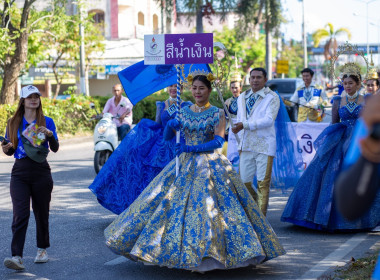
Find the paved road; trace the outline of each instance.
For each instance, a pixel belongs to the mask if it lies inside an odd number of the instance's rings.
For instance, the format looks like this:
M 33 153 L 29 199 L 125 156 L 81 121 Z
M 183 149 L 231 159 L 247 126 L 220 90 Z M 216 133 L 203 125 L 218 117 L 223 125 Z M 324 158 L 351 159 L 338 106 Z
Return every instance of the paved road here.
M 91 139 L 83 139 L 75 144 L 65 143 L 57 154 L 48 155 L 51 166 L 55 183 L 51 207 L 51 247 L 49 251 L 50 261 L 46 264 L 34 264 L 33 260 L 36 252 L 35 241 L 35 225 L 33 217 L 30 221 L 24 253 L 26 269 L 23 273 L 16 273 L 0 265 L 0 279 L 121 279 L 257 279 L 315 279 L 331 267 L 343 264 L 352 257 L 361 257 L 379 238 L 379 233 L 337 234 L 331 234 L 312 231 L 282 223 L 279 220 L 288 195 L 276 190 L 272 190 L 268 218 L 283 245 L 287 251 L 286 255 L 280 257 L 253 268 L 246 268 L 227 271 L 214 271 L 202 275 L 186 271 L 148 266 L 130 261 L 113 254 L 104 244 L 103 230 L 116 216 L 101 207 L 87 187 L 91 183 L 95 176 L 92 163 L 93 155 Z M 11 205 L 9 193 L 9 176 L 13 163 L 13 159 L 0 155 L 0 260 L 10 255 L 11 225 Z

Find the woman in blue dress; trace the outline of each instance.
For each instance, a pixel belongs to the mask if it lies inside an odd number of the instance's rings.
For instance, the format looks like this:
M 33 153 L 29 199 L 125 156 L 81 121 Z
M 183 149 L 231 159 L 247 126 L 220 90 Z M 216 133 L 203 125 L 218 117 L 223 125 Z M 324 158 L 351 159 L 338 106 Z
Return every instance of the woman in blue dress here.
M 176 116 L 176 85 L 168 86 L 169 99 L 163 102 L 156 102 L 157 109 L 156 118 L 156 122 L 149 119 L 143 119 L 128 133 L 100 171 L 93 182 L 89 187 L 91 191 L 95 194 L 99 202 L 102 206 L 116 214 L 123 212 L 140 194 L 145 188 L 175 156 L 175 140 L 169 141 L 165 141 L 163 138 L 164 127 L 168 121 Z M 181 107 L 190 106 L 191 102 L 182 102 Z
M 177 144 L 176 150 L 179 155 L 179 173 L 176 178 L 176 161 L 172 160 L 146 188 L 129 208 L 119 215 L 113 223 L 105 229 L 106 244 L 114 253 L 125 256 L 133 260 L 156 265 L 202 272 L 217 269 L 226 269 L 258 264 L 281 255 L 285 253 L 270 225 L 251 196 L 238 175 L 226 157 L 221 154 L 219 150 L 224 144 L 225 118 L 223 110 L 210 105 L 209 98 L 211 91 L 210 75 L 198 75 L 193 78 L 191 91 L 197 103 L 189 107 L 183 107 L 180 112 L 180 121 L 174 120 L 169 121 L 165 130 L 166 139 L 174 136 L 173 128 L 181 131 L 187 143 Z
M 313 229 L 330 231 L 365 230 L 376 227 L 380 221 L 380 197 L 377 197 L 373 207 L 368 211 L 366 215 L 355 221 L 349 221 L 343 218 L 338 211 L 333 197 L 334 189 L 334 182 L 340 170 L 349 145 L 354 125 L 359 116 L 364 100 L 364 96 L 357 94 L 361 84 L 361 78 L 359 73 L 357 74 L 349 74 L 343 75 L 343 84 L 346 95 L 334 97 L 332 112 L 332 124 L 323 131 L 314 143 L 316 154 L 309 166 L 299 180 L 296 186 L 290 196 L 281 218 L 282 221 Z

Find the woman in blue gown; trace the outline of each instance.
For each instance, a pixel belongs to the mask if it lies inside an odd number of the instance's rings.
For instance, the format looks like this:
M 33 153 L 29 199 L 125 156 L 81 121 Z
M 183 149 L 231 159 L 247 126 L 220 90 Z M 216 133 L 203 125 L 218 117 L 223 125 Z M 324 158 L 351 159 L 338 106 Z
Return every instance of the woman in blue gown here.
M 343 85 L 346 93 L 343 97 L 339 96 L 334 97 L 332 112 L 332 124 L 323 131 L 314 143 L 316 154 L 314 158 L 299 180 L 296 186 L 290 196 L 281 218 L 282 221 L 309 228 L 319 230 L 334 231 L 365 230 L 376 227 L 380 221 L 380 197 L 377 197 L 375 202 L 367 214 L 355 221 L 349 221 L 343 218 L 337 209 L 333 198 L 334 188 L 334 182 L 340 170 L 350 142 L 354 125 L 359 116 L 364 101 L 364 97 L 358 94 L 361 82 L 360 79 L 360 74 L 343 75 Z
M 122 255 L 134 260 L 156 265 L 202 272 L 217 269 L 226 269 L 258 264 L 281 255 L 285 253 L 270 225 L 249 193 L 244 184 L 226 157 L 219 151 L 224 142 L 225 118 L 223 110 L 213 106 L 208 102 L 211 91 L 211 84 L 205 75 L 194 76 L 191 89 L 196 102 L 193 106 L 181 108 L 180 121 L 174 120 L 168 123 L 165 133 L 167 139 L 174 135 L 171 127 L 181 131 L 187 143 L 178 144 L 176 149 L 179 156 L 179 173 L 176 178 L 175 160 L 171 161 L 147 187 L 129 208 L 119 215 L 113 223 L 105 229 L 106 244 L 114 253 Z
M 100 171 L 93 182 L 89 187 L 91 191 L 95 194 L 99 202 L 102 206 L 116 214 L 119 214 L 127 208 L 140 194 L 152 180 L 175 156 L 175 140 L 167 141 L 163 140 L 163 131 L 165 126 L 168 121 L 176 116 L 176 85 L 168 86 L 169 99 L 163 102 L 156 102 L 157 109 L 156 118 L 156 122 L 149 119 L 143 119 L 128 133 Z M 191 102 L 182 102 L 181 107 L 190 106 Z

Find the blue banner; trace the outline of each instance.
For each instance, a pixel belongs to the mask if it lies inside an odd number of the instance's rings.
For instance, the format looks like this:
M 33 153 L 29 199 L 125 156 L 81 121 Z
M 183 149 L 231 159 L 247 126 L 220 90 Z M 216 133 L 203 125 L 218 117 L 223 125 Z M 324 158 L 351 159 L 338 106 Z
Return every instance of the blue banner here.
M 174 65 L 144 65 L 144 61 L 141 61 L 119 72 L 118 75 L 120 81 L 129 100 L 135 105 L 144 98 L 164 88 L 177 83 L 177 72 Z M 199 71 L 212 72 L 208 64 L 194 64 L 192 65 L 185 65 L 184 70 L 185 77 L 189 74 L 189 68 L 191 72 L 196 70 Z

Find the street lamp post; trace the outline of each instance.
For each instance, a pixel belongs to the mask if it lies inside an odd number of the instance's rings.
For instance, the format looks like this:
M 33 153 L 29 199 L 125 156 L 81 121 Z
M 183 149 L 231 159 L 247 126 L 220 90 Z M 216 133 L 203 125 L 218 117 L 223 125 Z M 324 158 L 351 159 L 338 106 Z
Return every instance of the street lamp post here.
M 369 25 L 368 8 L 369 4 L 373 2 L 377 1 L 379 0 L 366 0 L 368 1 L 360 0 L 355 0 L 366 4 L 366 17 L 367 33 L 366 31 L 367 35 L 367 55 L 369 55 Z
M 83 12 L 82 7 L 80 1 L 76 1 L 78 2 L 73 2 L 74 6 L 74 14 L 75 14 L 79 13 L 80 19 L 79 27 L 80 45 L 80 72 L 80 93 L 89 96 L 89 92 L 86 85 L 85 70 L 85 56 L 84 35 L 84 27 L 82 23 L 83 19 Z
M 377 24 L 376 24 L 372 22 L 370 22 L 370 24 L 377 27 L 378 39 L 378 47 L 377 51 L 378 61 L 378 67 L 380 67 L 380 19 L 378 19 Z
M 307 50 L 306 30 L 305 25 L 305 13 L 304 4 L 304 0 L 299 0 L 299 2 L 302 2 L 302 28 L 303 44 L 303 48 L 304 64 L 304 68 L 307 68 L 308 63 Z

